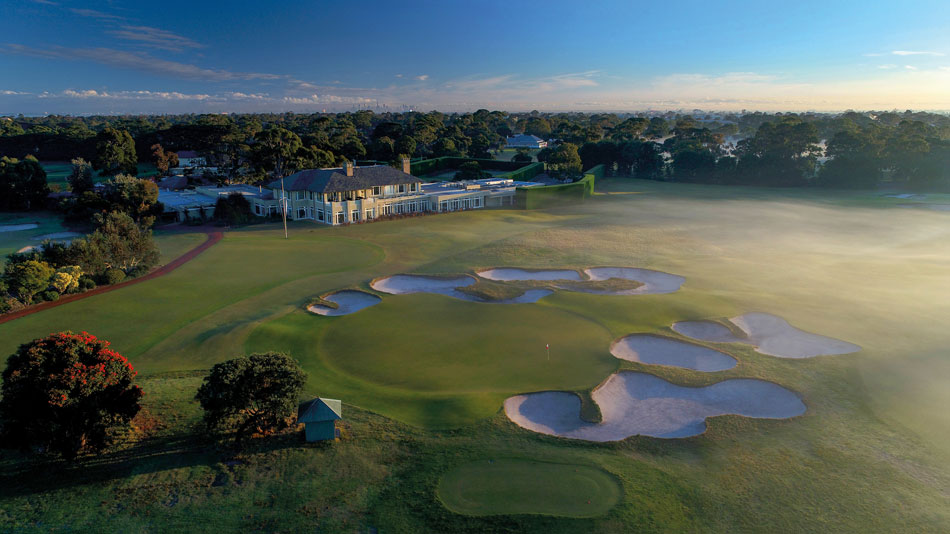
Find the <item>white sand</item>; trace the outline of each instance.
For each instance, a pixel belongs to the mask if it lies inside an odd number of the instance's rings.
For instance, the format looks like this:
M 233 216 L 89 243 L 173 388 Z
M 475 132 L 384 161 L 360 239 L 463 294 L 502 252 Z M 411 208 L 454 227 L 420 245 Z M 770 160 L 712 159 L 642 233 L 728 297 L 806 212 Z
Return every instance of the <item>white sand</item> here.
M 554 292 L 547 289 L 531 289 L 514 298 L 502 300 L 484 300 L 472 295 L 457 290 L 457 288 L 472 285 L 476 280 L 469 276 L 462 276 L 450 279 L 434 278 L 422 275 L 395 275 L 371 282 L 371 287 L 379 291 L 392 294 L 429 293 L 440 294 L 468 301 L 474 302 L 504 304 L 533 303 Z
M 582 280 L 580 274 L 572 270 L 529 270 L 514 268 L 495 268 L 477 272 L 478 276 L 491 280 L 498 281 L 543 281 L 566 280 Z
M 602 423 L 595 424 L 582 421 L 579 416 L 580 400 L 575 394 L 563 392 L 542 392 L 511 397 L 504 402 L 505 414 L 519 426 L 540 433 L 590 441 L 616 441 L 635 435 L 645 435 L 663 438 L 687 437 L 703 433 L 706 427 L 705 418 L 719 415 L 734 414 L 759 418 L 788 418 L 803 414 L 807 408 L 795 393 L 773 383 L 754 379 L 731 379 L 703 388 L 681 387 L 649 374 L 632 372 L 621 372 L 613 375 L 591 395 L 602 411 Z
M 339 316 L 351 314 L 377 304 L 382 300 L 377 296 L 361 291 L 349 290 L 345 290 L 322 297 L 323 299 L 338 304 L 336 309 L 321 305 L 312 305 L 307 309 L 315 314 L 327 316 Z
M 658 336 L 646 334 L 634 334 L 622 338 L 614 343 L 611 347 L 611 352 L 616 358 L 648 364 L 672 366 L 686 368 L 706 372 L 712 372 L 730 369 L 736 365 L 736 360 L 727 354 L 702 346 Z
M 371 283 L 371 287 L 378 291 L 391 294 L 432 293 L 453 296 L 460 298 L 471 298 L 463 293 L 456 291 L 456 288 L 474 284 L 475 280 L 469 276 L 462 276 L 454 278 L 437 278 L 421 275 L 409 275 L 401 274 L 380 279 Z
M 753 312 L 729 319 L 745 332 L 748 337 L 748 343 L 755 345 L 758 352 L 769 355 L 785 358 L 808 358 L 821 355 L 833 355 L 853 353 L 861 350 L 860 346 L 830 337 L 814 334 L 797 329 L 781 318 L 767 313 Z
M 643 285 L 635 289 L 618 291 L 589 291 L 592 292 L 619 295 L 650 294 L 657 294 L 670 293 L 679 290 L 685 281 L 684 277 L 660 271 L 646 269 L 623 267 L 602 267 L 585 269 L 586 274 L 591 281 L 599 281 L 617 278 L 641 282 Z M 581 291 L 585 290 L 572 288 Z
M 13 232 L 34 229 L 38 227 L 38 224 L 29 223 L 27 224 L 8 224 L 0 225 L 0 233 L 7 232 Z
M 712 321 L 683 321 L 672 324 L 672 329 L 676 332 L 691 338 L 704 341 L 724 343 L 747 342 L 745 338 L 737 337 L 728 327 Z

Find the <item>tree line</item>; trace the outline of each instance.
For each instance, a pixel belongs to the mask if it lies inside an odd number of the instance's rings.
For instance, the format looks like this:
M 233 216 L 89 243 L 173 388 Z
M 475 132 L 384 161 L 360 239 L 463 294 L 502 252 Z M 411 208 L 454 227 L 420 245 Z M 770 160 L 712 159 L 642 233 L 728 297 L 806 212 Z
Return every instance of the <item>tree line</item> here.
M 575 145 L 584 168 L 603 162 L 612 174 L 680 181 L 792 186 L 818 184 L 839 187 L 872 187 L 883 181 L 934 189 L 947 188 L 946 166 L 950 125 L 948 115 L 920 112 L 774 113 L 656 113 L 648 115 L 603 113 L 512 113 L 482 109 L 472 113 L 447 114 L 438 112 L 374 113 L 370 111 L 306 114 L 264 114 L 91 117 L 0 117 L 0 154 L 23 161 L 30 155 L 42 161 L 83 157 L 105 176 L 116 173 L 135 174 L 134 162 L 154 162 L 160 171 L 174 167 L 177 151 L 194 149 L 218 170 L 218 181 L 258 182 L 301 169 L 339 165 L 344 161 L 396 162 L 401 156 L 418 157 L 459 156 L 491 159 L 513 133 L 524 133 L 555 141 L 555 145 L 537 156 L 556 172 L 576 166 L 572 148 L 560 149 L 561 144 Z

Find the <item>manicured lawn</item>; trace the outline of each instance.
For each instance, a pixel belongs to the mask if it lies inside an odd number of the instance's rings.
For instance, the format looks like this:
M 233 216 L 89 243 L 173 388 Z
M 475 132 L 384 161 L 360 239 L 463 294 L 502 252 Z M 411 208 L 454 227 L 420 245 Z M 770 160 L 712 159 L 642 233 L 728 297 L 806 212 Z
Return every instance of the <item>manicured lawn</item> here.
M 71 174 L 72 166 L 69 162 L 40 162 L 47 174 L 47 181 L 53 191 L 64 191 L 69 189 L 67 177 Z M 149 163 L 138 163 L 138 177 L 143 178 L 151 177 L 157 175 L 157 170 L 153 164 Z M 95 171 L 93 177 L 95 182 L 102 182 L 109 179 L 109 177 L 101 177 Z
M 12 451 L 0 453 L 0 531 L 115 530 L 128 532 L 225 530 L 378 532 L 945 532 L 950 521 L 950 391 L 947 387 L 950 303 L 950 214 L 903 208 L 875 193 L 695 186 L 614 179 L 599 181 L 597 195 L 584 205 L 549 211 L 484 210 L 335 228 L 295 222 L 286 241 L 277 225 L 232 230 L 219 245 L 167 276 L 0 325 L 0 354 L 10 354 L 21 342 L 61 329 L 87 330 L 108 340 L 140 370 L 149 417 L 129 443 L 74 468 L 32 460 Z M 802 395 L 807 414 L 788 420 L 757 420 L 731 416 L 712 418 L 703 436 L 673 440 L 634 437 L 619 443 L 594 444 L 533 434 L 508 422 L 500 405 L 509 394 L 548 389 L 588 391 L 618 367 L 650 372 L 681 385 L 702 385 L 740 376 L 772 380 Z M 311 373 L 305 392 L 344 400 L 343 440 L 332 444 L 305 446 L 297 435 L 262 438 L 241 453 L 207 440 L 193 398 L 205 368 L 234 355 L 261 350 L 287 350 Z M 314 296 L 345 288 L 368 289 L 370 279 L 397 273 L 470 273 L 493 266 L 576 268 L 614 265 L 653 268 L 685 276 L 686 282 L 678 293 L 622 297 L 559 292 L 531 305 L 478 304 L 436 295 L 382 295 L 382 303 L 347 317 L 317 317 L 301 309 Z M 668 327 L 673 321 L 730 317 L 748 311 L 774 312 L 797 327 L 862 345 L 857 354 L 792 361 L 769 357 L 739 345 L 720 346 L 738 360 L 735 368 L 715 374 L 617 361 L 607 352 L 612 339 L 638 332 L 676 336 Z M 549 465 L 585 466 L 620 485 L 619 502 L 588 517 L 551 517 L 551 502 L 566 515 L 563 489 L 585 483 L 533 472 L 521 477 L 482 470 L 455 480 L 478 481 L 451 498 L 439 485 L 490 460 L 517 459 L 509 471 L 556 470 Z M 163 261 L 205 239 L 201 234 L 162 234 Z M 460 503 L 463 498 L 504 515 L 483 516 Z M 525 480 L 551 494 L 525 501 Z M 542 350 L 550 342 L 551 362 Z
M 487 459 L 458 466 L 448 471 L 439 482 L 438 496 L 447 507 L 457 513 L 478 516 L 514 514 L 538 514 L 569 517 L 594 517 L 603 515 L 621 499 L 622 491 L 616 479 L 601 469 L 583 465 L 541 462 L 526 459 L 504 458 L 500 459 Z
M 0 226 L 5 225 L 38 224 L 37 228 L 7 232 L 0 232 L 0 267 L 6 260 L 6 256 L 27 246 L 33 246 L 42 244 L 38 237 L 46 234 L 69 231 L 63 224 L 62 218 L 58 214 L 47 212 L 1 212 L 0 217 Z

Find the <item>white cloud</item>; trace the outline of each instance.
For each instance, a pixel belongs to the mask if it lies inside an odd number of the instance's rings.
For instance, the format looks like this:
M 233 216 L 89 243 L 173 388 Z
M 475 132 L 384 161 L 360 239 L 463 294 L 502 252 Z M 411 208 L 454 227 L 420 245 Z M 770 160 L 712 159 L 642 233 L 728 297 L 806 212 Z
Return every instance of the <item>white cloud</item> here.
M 428 74 L 424 74 L 422 75 L 416 76 L 415 79 L 421 81 L 426 81 L 429 77 L 429 75 Z
M 885 64 L 881 65 L 877 65 L 879 66 L 876 68 L 888 70 L 889 69 L 893 69 L 897 67 L 897 65 L 893 64 Z
M 70 8 L 69 10 L 73 13 L 80 16 L 102 19 L 113 20 L 125 20 L 124 17 L 92 9 L 80 8 Z
M 285 97 L 280 101 L 287 104 L 302 105 L 333 104 L 367 104 L 375 102 L 374 99 L 357 96 L 323 95 L 314 94 L 304 97 Z
M 54 98 L 63 97 L 67 98 L 90 99 L 136 100 L 195 100 L 202 101 L 214 98 L 207 94 L 189 94 L 172 91 L 171 92 L 142 90 L 132 91 L 100 91 L 92 89 L 80 90 L 67 89 L 59 93 L 51 93 L 45 92 L 39 96 L 42 98 Z
M 905 69 L 912 70 L 918 70 L 918 67 L 910 65 L 904 65 Z
M 0 95 L 9 96 L 25 95 L 29 95 L 32 93 L 27 92 L 23 92 L 10 90 L 0 90 Z
M 911 56 L 918 55 L 933 56 L 940 57 L 945 55 L 944 53 L 932 51 L 907 51 L 899 50 L 891 52 L 893 55 L 902 56 Z
M 178 52 L 191 48 L 202 48 L 204 45 L 185 37 L 181 36 L 169 31 L 148 26 L 141 26 L 123 25 L 120 30 L 109 31 L 108 33 L 123 40 L 133 41 L 146 46 L 163 50 Z
M 222 69 L 206 68 L 190 64 L 160 59 L 145 53 L 130 52 L 106 48 L 71 48 L 56 46 L 41 49 L 17 44 L 9 44 L 4 48 L 0 48 L 0 52 L 52 59 L 80 60 L 89 61 L 109 66 L 151 73 L 175 78 L 214 81 L 253 80 L 292 80 L 288 76 L 268 73 L 249 73 L 235 72 Z

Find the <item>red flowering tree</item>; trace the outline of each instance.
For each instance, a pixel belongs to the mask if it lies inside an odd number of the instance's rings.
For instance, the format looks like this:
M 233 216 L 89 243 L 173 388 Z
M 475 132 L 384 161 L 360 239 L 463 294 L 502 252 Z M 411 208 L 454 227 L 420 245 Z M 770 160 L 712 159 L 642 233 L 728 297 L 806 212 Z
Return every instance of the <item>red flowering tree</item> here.
M 99 451 L 109 444 L 115 430 L 128 425 L 140 408 L 138 403 L 143 391 L 133 383 L 136 372 L 126 358 L 108 348 L 110 343 L 85 332 L 77 335 L 67 331 L 53 334 L 20 346 L 16 353 L 9 357 L 3 376 L 0 416 L 7 440 L 24 447 L 41 447 L 71 460 L 82 450 Z

